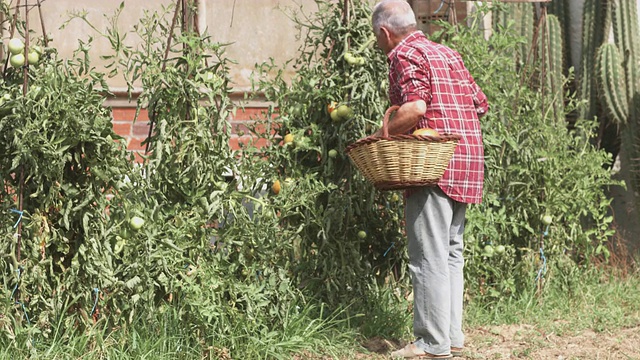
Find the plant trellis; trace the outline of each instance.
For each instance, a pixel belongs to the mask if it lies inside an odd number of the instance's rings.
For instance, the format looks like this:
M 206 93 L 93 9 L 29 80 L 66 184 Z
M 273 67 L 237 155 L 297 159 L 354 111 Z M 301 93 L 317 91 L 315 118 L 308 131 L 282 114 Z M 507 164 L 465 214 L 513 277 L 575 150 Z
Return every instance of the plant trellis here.
M 195 16 L 197 16 L 197 10 L 190 14 L 188 5 L 190 1 L 188 0 L 176 0 L 176 4 L 174 13 L 169 31 L 162 67 L 162 71 L 165 71 L 167 62 L 171 48 L 171 44 L 179 15 L 182 20 L 181 23 L 181 30 L 183 33 L 189 31 L 189 25 L 192 24 L 194 31 L 200 34 L 197 21 L 195 21 Z M 156 117 L 157 117 L 157 109 L 155 109 L 149 114 L 150 118 L 148 136 L 146 140 L 145 153 L 148 153 L 150 149 L 150 139 L 152 135 Z M 189 121 L 190 111 L 187 111 L 187 119 Z M 206 58 L 204 63 L 208 66 Z
M 23 75 L 23 86 L 22 88 L 23 96 L 26 96 L 29 85 L 29 75 L 28 77 L 29 63 L 30 40 L 29 38 L 30 30 L 29 13 L 33 8 L 37 7 L 43 35 L 44 46 L 48 47 L 48 38 L 46 34 L 45 26 L 41 6 L 45 0 L 35 0 L 35 2 L 17 0 L 12 19 L 10 23 L 10 38 L 13 38 L 16 32 L 20 11 L 24 8 L 24 28 L 25 40 L 23 49 L 25 61 L 22 67 Z M 15 236 L 16 240 L 16 252 L 15 256 L 18 263 L 21 259 L 22 221 L 24 213 L 23 211 L 25 176 L 25 166 L 20 164 L 18 177 L 19 181 L 19 188 L 17 196 L 18 205 L 18 209 L 12 212 L 19 214 L 19 218 L 14 227 L 16 230 Z M 18 283 L 11 298 L 15 298 L 16 304 L 20 304 Z M 3 72 L 3 78 L 6 79 L 10 56 L 7 56 Z

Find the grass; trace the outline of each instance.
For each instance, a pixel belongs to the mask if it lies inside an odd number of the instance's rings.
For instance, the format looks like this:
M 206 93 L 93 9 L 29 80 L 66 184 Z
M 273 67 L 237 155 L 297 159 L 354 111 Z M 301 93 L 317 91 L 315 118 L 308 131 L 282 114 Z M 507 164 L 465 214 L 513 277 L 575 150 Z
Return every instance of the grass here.
M 466 326 L 471 328 L 489 325 L 514 324 L 530 324 L 542 329 L 560 334 L 589 329 L 600 331 L 636 326 L 640 326 L 640 272 L 622 277 L 613 275 L 612 271 L 593 268 L 569 274 L 557 274 L 546 285 L 541 296 L 537 295 L 533 289 L 517 298 L 509 298 L 489 304 L 470 303 L 466 309 Z
M 362 339 L 373 337 L 410 339 L 411 314 L 403 297 L 392 290 L 374 289 L 374 294 L 360 310 L 347 308 L 329 312 L 324 308 L 309 303 L 303 309 L 294 309 L 285 318 L 273 319 L 280 331 L 274 331 L 267 326 L 258 327 L 244 323 L 235 324 L 229 332 L 233 335 L 222 338 L 213 334 L 203 334 L 181 318 L 181 313 L 174 309 L 146 318 L 139 318 L 111 332 L 100 323 L 82 333 L 78 333 L 60 323 L 47 339 L 36 333 L 18 333 L 13 341 L 0 336 L 0 358 L 75 359 L 262 359 L 354 358 L 365 350 L 358 345 Z M 584 329 L 603 331 L 640 325 L 640 273 L 618 278 L 603 270 L 591 269 L 551 276 L 542 295 L 538 296 L 533 290 L 516 298 L 507 298 L 488 304 L 473 302 L 466 305 L 465 327 L 470 328 L 507 324 L 528 324 L 543 330 L 569 335 Z
M 291 313 L 289 317 L 279 320 L 278 327 L 284 330 L 276 332 L 262 327 L 258 329 L 247 324 L 236 324 L 231 336 L 218 337 L 213 334 L 198 335 L 199 331 L 183 321 L 178 311 L 170 311 L 163 314 L 155 314 L 150 318 L 137 318 L 129 325 L 110 331 L 99 323 L 81 334 L 72 329 L 60 328 L 55 329 L 54 334 L 49 340 L 35 334 L 17 336 L 14 342 L 0 336 L 0 358 L 41 359 L 243 359 L 290 359 L 292 353 L 320 354 L 333 357 L 341 357 L 348 353 L 348 345 L 358 335 L 347 327 L 342 312 L 326 314 L 324 309 L 310 305 Z

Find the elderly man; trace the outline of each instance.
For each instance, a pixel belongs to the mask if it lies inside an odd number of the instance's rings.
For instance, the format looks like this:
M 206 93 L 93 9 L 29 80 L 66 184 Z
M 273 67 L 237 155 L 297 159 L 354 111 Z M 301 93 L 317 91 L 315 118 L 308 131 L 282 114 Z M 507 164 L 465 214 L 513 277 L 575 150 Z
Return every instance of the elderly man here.
M 461 356 L 464 340 L 462 329 L 463 303 L 463 239 L 466 205 L 481 202 L 484 174 L 483 149 L 479 118 L 488 111 L 487 98 L 470 75 L 458 53 L 447 47 L 430 41 L 416 27 L 416 19 L 410 5 L 405 0 L 385 0 L 378 3 L 373 10 L 372 21 L 378 45 L 387 54 L 389 66 L 389 94 L 392 104 L 401 106 L 389 124 L 389 134 L 409 133 L 419 128 L 432 128 L 441 133 L 454 133 L 462 136 L 447 170 L 437 186 L 420 188 L 406 193 L 405 213 L 411 274 L 414 294 L 414 316 L 413 329 L 416 340 L 405 347 L 392 353 L 392 357 L 403 358 L 439 359 Z

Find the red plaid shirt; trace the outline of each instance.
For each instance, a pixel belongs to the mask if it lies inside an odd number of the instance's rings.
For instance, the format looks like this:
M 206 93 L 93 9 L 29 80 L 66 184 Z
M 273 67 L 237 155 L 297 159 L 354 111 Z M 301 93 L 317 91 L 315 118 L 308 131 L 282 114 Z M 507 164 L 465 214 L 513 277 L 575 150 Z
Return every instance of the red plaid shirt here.
M 445 46 L 428 40 L 422 32 L 416 31 L 406 37 L 388 54 L 389 70 L 389 93 L 392 104 L 397 105 L 424 99 L 428 109 L 418 123 L 417 128 L 430 127 L 441 133 L 458 134 L 462 136 L 448 167 L 438 185 L 451 199 L 465 203 L 481 203 L 484 174 L 484 159 L 482 139 L 479 118 L 489 110 L 486 96 L 477 85 L 463 63 L 461 56 L 455 51 Z

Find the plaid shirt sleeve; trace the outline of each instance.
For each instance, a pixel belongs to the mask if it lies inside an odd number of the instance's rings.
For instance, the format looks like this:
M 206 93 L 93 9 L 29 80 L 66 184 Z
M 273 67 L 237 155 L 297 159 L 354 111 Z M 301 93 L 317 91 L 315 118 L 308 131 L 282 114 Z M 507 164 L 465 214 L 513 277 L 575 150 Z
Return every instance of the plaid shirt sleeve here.
M 390 74 L 394 77 L 394 83 L 398 85 L 396 99 L 390 99 L 395 103 L 401 104 L 418 100 L 424 100 L 428 106 L 432 99 L 431 79 L 430 68 L 427 62 L 420 58 L 420 54 L 414 51 L 408 51 L 406 52 L 398 52 L 393 60 L 390 62 L 391 70 Z M 487 97 L 476 83 L 471 74 L 465 68 L 470 86 L 471 86 L 473 99 L 477 114 L 480 117 L 487 113 L 489 109 Z
M 476 111 L 479 117 L 481 117 L 487 113 L 489 109 L 488 101 L 486 96 L 477 84 L 471 74 L 467 71 L 468 75 L 469 83 L 471 87 L 474 104 L 476 108 Z
M 397 55 L 390 63 L 391 69 L 390 73 L 393 78 L 391 82 L 397 86 L 395 90 L 396 94 L 391 95 L 396 99 L 391 99 L 394 104 L 401 104 L 422 100 L 428 104 L 432 101 L 432 96 L 430 82 L 430 70 L 428 66 L 425 66 L 425 62 L 418 59 L 419 53 L 409 51 L 407 52 L 397 53 Z

